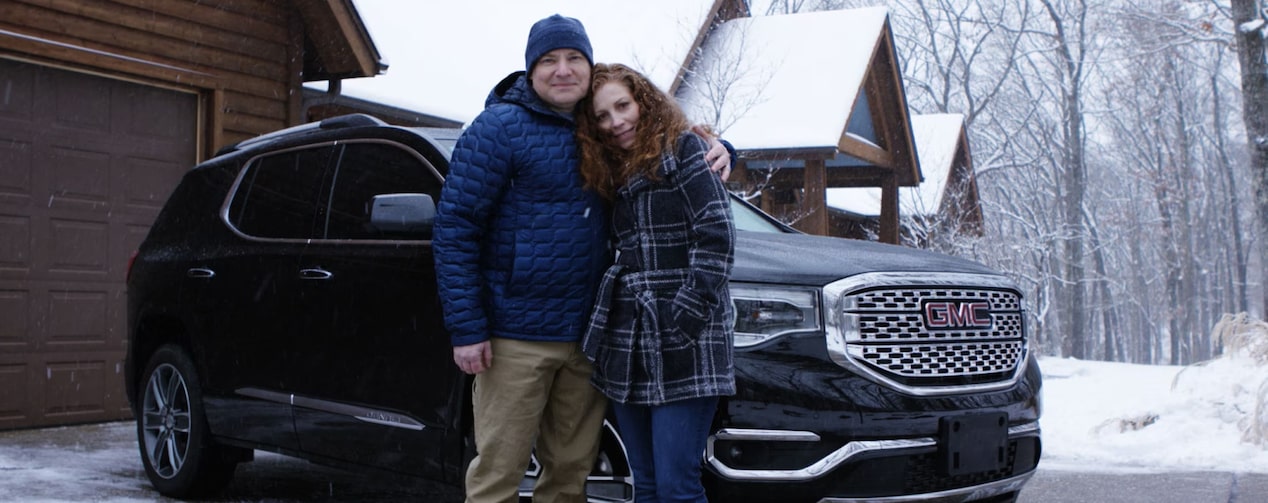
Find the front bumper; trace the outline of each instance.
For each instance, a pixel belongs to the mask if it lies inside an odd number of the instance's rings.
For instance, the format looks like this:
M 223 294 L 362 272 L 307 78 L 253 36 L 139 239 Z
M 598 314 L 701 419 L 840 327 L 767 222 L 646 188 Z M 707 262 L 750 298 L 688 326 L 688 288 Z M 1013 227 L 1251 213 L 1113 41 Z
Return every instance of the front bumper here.
M 706 460 L 711 472 L 724 481 L 722 485 L 747 495 L 774 501 L 791 496 L 817 498 L 820 503 L 889 502 L 969 502 L 1018 491 L 1034 473 L 1039 453 L 1040 430 L 1036 421 L 1007 428 L 1010 447 L 1008 463 L 1004 469 L 974 474 L 951 475 L 941 472 L 937 462 L 938 438 L 931 437 L 903 439 L 851 441 L 804 466 L 779 469 L 737 468 L 726 463 L 727 454 L 717 450 L 777 444 L 813 448 L 820 440 L 816 433 L 805 431 L 769 430 L 725 428 L 710 437 L 706 453 Z M 763 451 L 774 451 L 767 446 Z
M 1039 397 L 1042 377 L 1032 361 L 1019 381 L 1006 389 L 930 397 L 910 396 L 844 370 L 826 357 L 822 340 L 812 337 L 786 337 L 778 346 L 736 352 L 737 395 L 725 399 L 705 454 L 707 476 L 720 501 L 820 501 L 824 502 L 911 501 L 972 501 L 1017 491 L 1037 466 L 1041 449 Z M 969 418 L 994 415 L 1006 417 L 1002 441 L 1006 461 L 980 470 L 951 469 L 946 457 L 957 450 L 945 442 L 965 439 L 948 437 L 942 423 L 951 418 Z

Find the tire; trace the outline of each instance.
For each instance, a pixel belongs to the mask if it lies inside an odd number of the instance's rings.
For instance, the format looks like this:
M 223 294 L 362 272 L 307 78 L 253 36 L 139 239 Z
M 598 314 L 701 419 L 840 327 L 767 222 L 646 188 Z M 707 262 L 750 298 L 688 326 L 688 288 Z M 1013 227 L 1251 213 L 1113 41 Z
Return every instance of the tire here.
M 619 502 L 628 503 L 633 501 L 633 478 L 624 444 L 612 422 L 605 421 L 600 443 L 600 448 L 594 468 L 588 478 L 587 493 L 589 501 Z
M 136 414 L 138 444 L 145 471 L 154 488 L 163 495 L 181 499 L 205 496 L 220 492 L 230 483 L 237 464 L 235 449 L 220 446 L 211 438 L 203 407 L 201 383 L 192 361 L 185 351 L 174 345 L 166 345 L 159 348 L 151 357 L 142 378 Z
M 631 503 L 633 499 L 633 479 L 624 446 L 612 422 L 604 421 L 600 442 L 600 448 L 593 469 L 587 480 L 586 490 L 588 501 L 599 501 L 617 503 Z M 532 488 L 541 469 L 534 451 L 519 496 L 519 503 L 532 503 Z

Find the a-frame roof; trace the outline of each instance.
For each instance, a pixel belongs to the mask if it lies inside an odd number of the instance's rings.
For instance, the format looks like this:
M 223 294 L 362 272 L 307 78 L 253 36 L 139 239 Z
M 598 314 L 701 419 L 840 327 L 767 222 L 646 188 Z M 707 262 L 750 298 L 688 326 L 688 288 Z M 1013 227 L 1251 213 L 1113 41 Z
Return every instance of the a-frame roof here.
M 385 72 L 387 68 L 368 31 L 351 0 L 296 0 L 293 4 L 303 19 L 305 27 L 304 40 L 305 46 L 304 81 L 312 81 L 375 76 Z
M 968 147 L 964 129 L 964 119 L 962 114 L 929 114 L 911 116 L 911 124 L 924 180 L 920 185 L 901 191 L 899 204 L 903 215 L 931 215 L 938 212 L 948 194 L 948 181 L 958 155 L 966 155 Z M 860 216 L 876 217 L 881 213 L 881 189 L 874 187 L 852 187 L 848 188 L 829 188 L 827 198 L 830 207 Z
M 721 23 L 739 18 L 748 18 L 751 14 L 747 0 L 713 0 L 711 5 L 704 18 L 701 19 L 699 25 L 685 50 L 670 56 L 678 56 L 678 67 L 674 79 L 670 83 L 656 82 L 658 86 L 665 90 L 671 96 L 676 96 L 684 81 L 699 49 L 707 38 Z
M 716 120 L 725 138 L 749 157 L 768 160 L 817 158 L 826 160 L 830 172 L 836 167 L 881 168 L 893 176 L 899 185 L 914 186 L 922 179 L 912 143 L 905 96 L 890 30 L 887 10 L 880 7 L 736 19 L 722 24 L 707 39 L 676 97 L 693 119 L 712 123 Z M 715 83 L 728 83 L 725 100 L 720 100 Z M 829 186 L 841 186 L 832 182 L 834 175 L 828 174 Z M 722 101 L 720 109 L 713 104 Z

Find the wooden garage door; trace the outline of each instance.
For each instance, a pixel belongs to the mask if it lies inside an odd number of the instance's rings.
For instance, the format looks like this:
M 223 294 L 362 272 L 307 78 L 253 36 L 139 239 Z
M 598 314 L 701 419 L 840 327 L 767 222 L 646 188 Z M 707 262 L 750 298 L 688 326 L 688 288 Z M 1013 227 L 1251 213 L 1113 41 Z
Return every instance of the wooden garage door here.
M 197 99 L 195 95 L 0 58 L 0 429 L 76 423 L 130 417 L 121 379 L 126 340 L 125 277 L 128 260 L 183 172 L 192 165 L 196 155 Z

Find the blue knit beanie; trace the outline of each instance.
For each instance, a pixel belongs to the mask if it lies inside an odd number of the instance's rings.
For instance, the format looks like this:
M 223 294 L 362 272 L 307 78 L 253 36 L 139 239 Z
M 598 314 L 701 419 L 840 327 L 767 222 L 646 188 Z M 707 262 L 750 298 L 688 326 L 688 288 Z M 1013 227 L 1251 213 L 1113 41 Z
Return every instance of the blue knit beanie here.
M 535 64 L 544 54 L 557 49 L 565 48 L 579 50 L 593 66 L 592 48 L 585 30 L 581 22 L 576 19 L 556 14 L 538 21 L 532 27 L 529 33 L 525 56 L 526 60 L 526 68 L 530 74 Z

